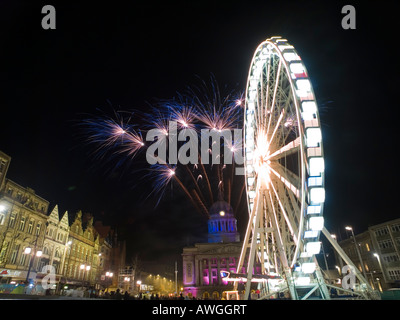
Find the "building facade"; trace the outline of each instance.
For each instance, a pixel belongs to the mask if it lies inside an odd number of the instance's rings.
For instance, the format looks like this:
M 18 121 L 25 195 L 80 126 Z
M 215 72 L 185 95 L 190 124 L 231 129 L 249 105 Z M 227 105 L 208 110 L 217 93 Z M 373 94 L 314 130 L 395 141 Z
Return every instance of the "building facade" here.
M 44 242 L 42 255 L 39 264 L 40 265 L 39 270 L 43 270 L 47 271 L 38 275 L 38 278 L 42 278 L 50 271 L 55 273 L 55 279 L 54 289 L 60 289 L 59 287 L 60 283 L 63 283 L 62 275 L 66 254 L 68 247 L 69 229 L 68 212 L 65 212 L 60 219 L 58 205 L 56 205 L 48 216 L 47 225 Z M 52 270 L 45 268 L 45 266 L 51 266 Z
M 186 296 L 207 299 L 221 299 L 223 292 L 233 290 L 233 283 L 225 281 L 221 276 L 221 271 L 226 271 L 236 273 L 237 264 L 240 257 L 242 246 L 237 228 L 237 223 L 230 205 L 223 201 L 218 201 L 211 206 L 210 211 L 210 218 L 208 222 L 208 243 L 197 243 L 191 247 L 187 247 L 183 249 L 183 291 Z M 254 272 L 259 273 L 260 266 L 256 264 Z M 240 272 L 246 272 L 244 269 Z
M 49 202 L 37 195 L 33 189 L 29 188 L 25 188 L 8 179 L 5 179 L 0 195 L 0 274 L 2 283 L 6 283 L 28 281 L 35 278 L 40 268 L 40 255 L 43 251 L 47 219 L 47 213 Z
M 363 273 L 373 289 L 382 291 L 400 287 L 400 219 L 396 219 L 381 224 L 370 226 L 367 231 L 355 235 L 355 243 L 353 237 L 339 242 L 339 244 L 359 270 Z M 341 269 L 345 263 L 336 255 L 337 262 Z
M 98 277 L 99 267 L 99 236 L 93 225 L 93 218 L 89 213 L 83 216 L 82 211 L 78 211 L 73 222 L 70 227 L 68 243 L 70 242 L 65 261 L 65 270 L 64 274 L 66 279 L 66 286 L 73 287 L 87 286 L 93 285 Z
M 119 270 L 125 268 L 126 242 L 118 241 L 116 232 L 108 226 L 103 226 L 101 222 L 96 222 L 97 231 L 94 225 L 94 217 L 90 214 L 84 214 L 80 211 L 77 212 L 71 225 L 69 225 L 68 211 L 60 217 L 58 205 L 54 206 L 49 214 L 49 202 L 36 194 L 34 190 L 29 187 L 25 188 L 7 178 L 7 172 L 11 161 L 11 157 L 0 151 L 0 292 L 6 292 L 9 285 L 30 282 L 34 288 L 39 290 L 42 279 L 50 272 L 55 273 L 54 282 L 51 288 L 58 292 L 66 287 L 74 288 L 84 286 L 99 289 L 109 286 L 109 281 L 114 282 L 118 287 Z M 114 278 L 110 276 L 104 284 L 100 280 L 107 274 L 113 274 Z

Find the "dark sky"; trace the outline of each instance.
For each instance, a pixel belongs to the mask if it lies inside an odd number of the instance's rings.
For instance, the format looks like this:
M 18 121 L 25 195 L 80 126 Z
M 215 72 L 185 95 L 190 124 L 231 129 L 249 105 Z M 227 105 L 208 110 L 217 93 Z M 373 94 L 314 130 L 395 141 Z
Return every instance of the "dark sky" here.
M 333 233 L 351 223 L 357 234 L 370 225 L 398 217 L 396 182 L 398 178 L 397 167 L 399 103 L 397 99 L 399 66 L 397 54 L 399 25 L 394 2 L 312 1 L 193 1 L 135 2 L 128 4 L 116 1 L 84 5 L 80 2 L 50 2 L 56 9 L 56 30 L 42 30 L 41 25 L 41 8 L 48 2 L 34 1 L 2 1 L 0 5 L 1 60 L 0 77 L 0 149 L 12 157 L 9 178 L 24 186 L 32 187 L 39 195 L 73 214 L 78 209 L 83 209 L 108 222 L 118 222 L 122 233 L 128 234 L 130 252 L 140 252 L 147 260 L 146 251 L 162 258 L 172 252 L 179 255 L 181 246 L 198 238 L 204 231 L 204 223 L 181 197 L 168 196 L 158 210 L 153 210 L 154 201 L 142 201 L 150 186 L 128 167 L 114 175 L 107 174 L 100 164 L 95 163 L 77 125 L 86 115 L 99 115 L 99 110 L 110 112 L 111 107 L 125 110 L 138 109 L 145 110 L 153 99 L 170 99 L 200 78 L 207 79 L 214 73 L 219 85 L 235 90 L 244 90 L 249 66 L 255 49 L 260 42 L 274 35 L 281 35 L 294 45 L 307 67 L 320 107 L 326 166 L 326 198 L 325 213 L 326 225 Z M 345 30 L 341 28 L 342 6 L 352 3 L 356 9 L 356 30 Z M 241 231 L 245 222 L 239 220 Z

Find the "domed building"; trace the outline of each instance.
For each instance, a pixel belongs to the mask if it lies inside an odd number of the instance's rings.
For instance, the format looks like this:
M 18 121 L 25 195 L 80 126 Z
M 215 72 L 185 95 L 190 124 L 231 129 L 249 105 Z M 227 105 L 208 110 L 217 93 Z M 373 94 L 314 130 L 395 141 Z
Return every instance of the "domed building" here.
M 209 211 L 210 217 L 208 221 L 208 243 L 197 243 L 190 247 L 183 248 L 183 280 L 184 294 L 190 297 L 194 297 L 202 299 L 221 299 L 222 293 L 233 289 L 233 283 L 225 281 L 221 277 L 221 271 L 228 271 L 235 274 L 237 265 L 241 253 L 242 245 L 239 234 L 237 230 L 237 222 L 232 208 L 226 201 L 217 201 L 211 207 Z M 259 265 L 256 265 L 255 271 L 259 272 Z M 245 272 L 244 268 L 241 272 Z
M 208 243 L 225 242 L 240 242 L 240 236 L 237 230 L 237 221 L 234 216 L 232 207 L 228 203 L 224 201 L 216 201 L 211 207 L 209 212 L 210 216 L 208 223 Z

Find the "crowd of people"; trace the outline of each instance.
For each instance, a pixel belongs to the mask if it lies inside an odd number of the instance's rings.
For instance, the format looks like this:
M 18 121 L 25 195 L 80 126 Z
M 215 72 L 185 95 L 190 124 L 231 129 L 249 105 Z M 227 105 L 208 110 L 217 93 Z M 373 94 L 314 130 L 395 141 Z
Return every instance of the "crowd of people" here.
M 118 289 L 110 292 L 106 291 L 100 291 L 99 295 L 92 295 L 89 297 L 98 298 L 108 299 L 121 300 L 192 300 L 196 298 L 190 298 L 187 296 L 183 296 L 183 294 L 177 295 L 162 295 L 151 293 L 152 294 L 146 293 L 142 293 L 131 295 L 128 291 L 122 292 Z

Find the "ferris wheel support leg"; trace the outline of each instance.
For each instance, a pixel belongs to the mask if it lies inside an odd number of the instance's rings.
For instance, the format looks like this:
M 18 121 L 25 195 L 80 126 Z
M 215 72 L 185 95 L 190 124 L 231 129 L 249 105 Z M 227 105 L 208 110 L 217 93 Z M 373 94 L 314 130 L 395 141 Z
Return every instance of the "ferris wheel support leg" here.
M 257 246 L 257 242 L 258 234 L 264 229 L 260 227 L 261 223 L 262 209 L 261 211 L 262 206 L 260 205 L 260 201 L 262 201 L 262 197 L 258 194 L 256 203 L 255 214 L 255 219 L 253 227 L 252 237 L 249 257 L 247 271 L 247 280 L 245 288 L 245 292 L 244 299 L 248 300 L 250 292 L 251 287 L 251 283 L 253 272 L 254 261 L 256 257 Z M 249 221 L 252 223 L 252 220 Z
M 316 265 L 316 271 L 315 269 L 316 276 L 321 294 L 324 300 L 329 300 L 331 299 L 330 294 L 328 289 L 324 278 L 322 274 L 316 258 L 314 255 L 314 261 Z

